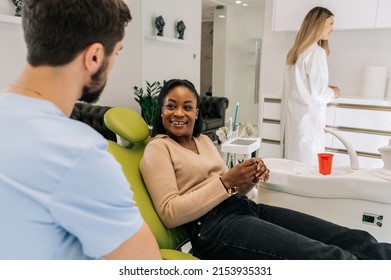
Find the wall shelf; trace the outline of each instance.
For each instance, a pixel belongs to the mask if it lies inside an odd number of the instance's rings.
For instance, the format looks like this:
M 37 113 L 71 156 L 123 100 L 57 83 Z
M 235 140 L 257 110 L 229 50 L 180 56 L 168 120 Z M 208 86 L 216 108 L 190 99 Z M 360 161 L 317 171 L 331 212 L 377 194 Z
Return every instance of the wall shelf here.
M 146 36 L 145 39 L 151 41 L 155 41 L 164 43 L 179 44 L 186 44 L 186 41 L 185 41 L 181 39 L 171 38 L 159 36 Z
M 0 15 L 0 22 L 4 23 L 21 24 L 21 17 L 14 16 L 10 15 Z

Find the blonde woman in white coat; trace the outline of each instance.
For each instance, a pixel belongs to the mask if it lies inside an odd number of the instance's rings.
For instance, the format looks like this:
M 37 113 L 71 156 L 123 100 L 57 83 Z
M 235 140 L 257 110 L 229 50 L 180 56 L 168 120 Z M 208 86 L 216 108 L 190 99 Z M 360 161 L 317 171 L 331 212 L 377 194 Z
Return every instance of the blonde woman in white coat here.
M 282 157 L 312 165 L 317 165 L 317 154 L 324 151 L 325 147 L 325 134 L 323 130 L 326 122 L 326 105 L 341 93 L 339 88 L 328 84 L 328 73 L 327 56 L 329 53 L 328 38 L 333 30 L 334 16 L 328 9 L 321 7 L 314 7 L 306 16 L 298 33 L 294 44 L 287 56 L 283 90 L 281 123 L 282 133 Z

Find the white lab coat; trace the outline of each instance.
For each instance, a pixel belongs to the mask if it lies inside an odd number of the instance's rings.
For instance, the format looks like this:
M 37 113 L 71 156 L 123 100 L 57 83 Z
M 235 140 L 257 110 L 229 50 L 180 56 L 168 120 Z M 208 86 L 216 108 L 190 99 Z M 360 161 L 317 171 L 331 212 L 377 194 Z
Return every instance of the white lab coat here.
M 326 53 L 324 49 L 320 47 L 315 43 L 308 48 L 305 52 L 300 55 L 295 65 L 287 65 L 285 70 L 281 114 L 281 119 L 282 157 L 293 160 L 312 165 L 317 165 L 317 153 L 324 152 L 325 146 L 325 134 L 323 130 L 326 123 L 326 104 L 334 100 L 334 93 L 332 89 L 328 87 L 328 70 Z

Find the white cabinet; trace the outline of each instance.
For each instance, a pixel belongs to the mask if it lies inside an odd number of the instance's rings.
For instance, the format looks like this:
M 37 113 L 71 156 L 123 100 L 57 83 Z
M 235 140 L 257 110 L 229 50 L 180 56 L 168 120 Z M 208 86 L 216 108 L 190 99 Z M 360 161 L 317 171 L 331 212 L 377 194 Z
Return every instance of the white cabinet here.
M 377 4 L 377 0 L 324 0 L 324 7 L 328 8 L 335 16 L 334 29 L 337 30 L 364 29 L 370 28 L 374 28 L 376 22 Z
M 313 7 L 318 6 L 322 6 L 324 0 L 274 0 L 274 6 L 273 27 L 273 31 L 295 31 L 299 30 L 301 24 L 305 16 Z
M 391 15 L 390 17 L 391 9 L 391 1 L 389 0 L 378 0 L 378 6 L 376 22 L 376 27 L 381 28 L 387 28 L 391 27 Z
M 329 108 L 335 108 L 335 117 L 334 124 L 328 124 L 329 128 L 336 130 L 345 138 L 349 141 L 356 151 L 359 157 L 360 168 L 380 168 L 384 166 L 377 148 L 387 145 L 391 136 L 391 101 L 385 107 L 379 100 L 378 105 L 355 104 L 353 100 L 335 100 L 337 101 L 329 105 Z M 337 154 L 336 160 L 336 164 L 340 166 L 347 165 L 348 161 L 347 157 L 342 155 L 347 151 L 338 138 L 327 136 L 327 142 L 326 147 L 331 151 Z
M 391 19 L 390 15 L 391 9 L 391 0 L 306 0 L 275 0 L 274 3 L 273 26 L 273 31 L 298 31 L 305 16 L 310 10 L 312 8 L 316 6 L 322 6 L 328 8 L 335 16 L 334 30 L 365 30 L 391 28 Z
M 334 102 L 328 105 L 327 109 L 326 126 L 331 129 L 336 130 L 351 144 L 358 154 L 359 160 L 360 168 L 380 168 L 384 166 L 377 148 L 387 145 L 391 135 L 391 100 L 369 100 L 357 98 L 337 98 Z M 278 158 L 281 156 L 280 149 L 280 121 L 281 99 L 279 94 L 264 94 L 261 98 L 261 108 L 260 137 L 262 142 L 259 155 L 264 158 L 269 157 Z M 345 148 L 341 141 L 334 136 L 328 133 L 326 136 L 326 150 L 334 154 L 333 166 L 349 166 L 349 157 Z
M 259 156 L 263 158 L 277 158 L 281 157 L 280 146 L 280 141 L 281 137 L 280 130 L 281 100 L 280 96 L 274 97 L 272 95 L 262 95 L 260 102 L 261 109 L 260 107 L 261 114 L 260 129 L 261 147 L 259 152 Z

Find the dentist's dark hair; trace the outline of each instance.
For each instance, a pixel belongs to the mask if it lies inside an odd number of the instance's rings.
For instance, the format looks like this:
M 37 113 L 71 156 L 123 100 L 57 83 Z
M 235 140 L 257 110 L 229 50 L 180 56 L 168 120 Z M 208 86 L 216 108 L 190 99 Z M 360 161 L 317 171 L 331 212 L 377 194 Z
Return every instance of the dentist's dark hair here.
M 132 18 L 128 7 L 123 0 L 48 0 L 44 1 L 40 0 L 24 0 L 22 11 L 22 23 L 27 50 L 27 61 L 33 66 L 40 66 L 44 65 L 53 66 L 60 66 L 65 65 L 70 62 L 88 46 L 98 42 L 102 44 L 104 48 L 106 56 L 111 55 L 116 44 L 123 39 L 125 32 L 125 27 Z
M 155 136 L 159 134 L 166 134 L 167 132 L 163 125 L 162 118 L 162 108 L 164 104 L 164 100 L 168 93 L 173 89 L 180 86 L 183 86 L 189 89 L 194 95 L 196 99 L 196 108 L 199 108 L 200 100 L 199 94 L 197 92 L 194 86 L 191 82 L 187 80 L 175 79 L 171 79 L 164 84 L 159 94 L 157 103 L 157 107 L 154 124 L 151 135 Z M 194 129 L 192 135 L 195 137 L 199 136 L 202 132 L 202 117 L 199 111 L 198 117 L 195 121 Z

